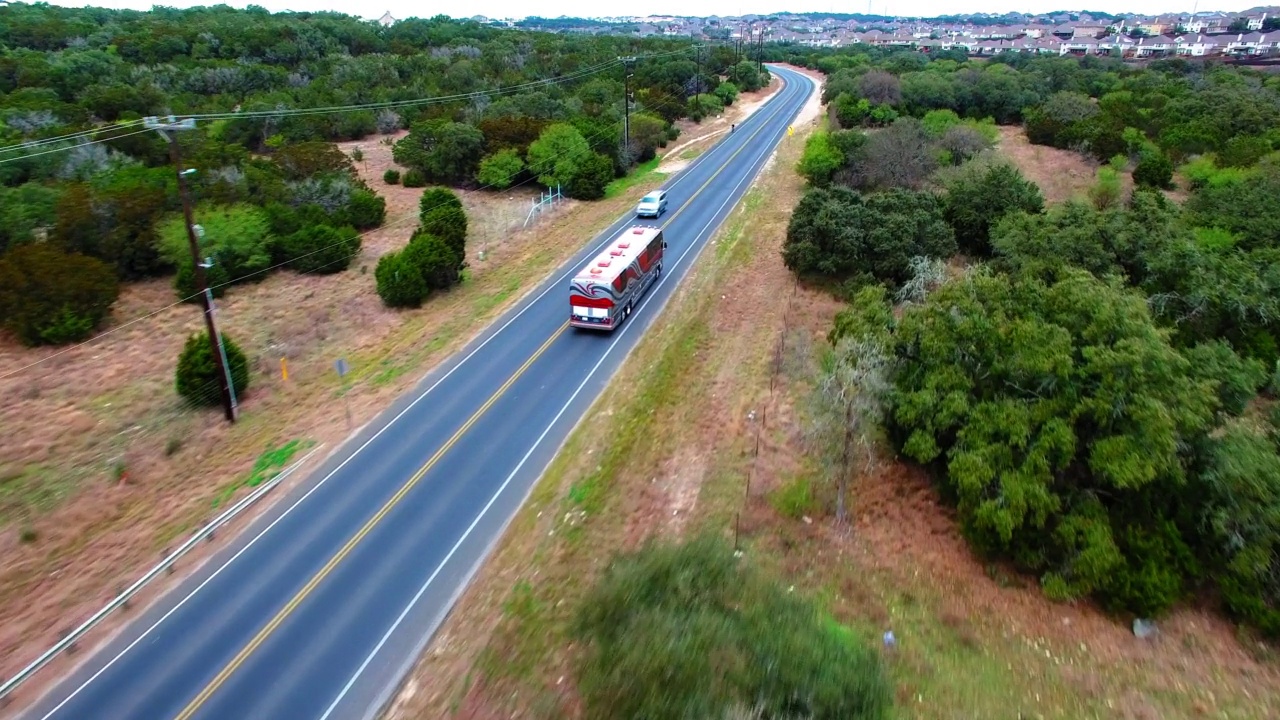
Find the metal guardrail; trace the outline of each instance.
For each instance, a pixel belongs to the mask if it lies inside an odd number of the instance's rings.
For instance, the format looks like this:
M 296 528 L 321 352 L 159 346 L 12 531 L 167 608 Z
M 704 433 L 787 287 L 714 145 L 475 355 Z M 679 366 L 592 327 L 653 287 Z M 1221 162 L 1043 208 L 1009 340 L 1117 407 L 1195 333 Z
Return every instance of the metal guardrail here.
M 109 603 L 17 674 L 0 685 L 0 706 L 7 703 L 8 697 L 13 691 L 61 653 L 71 647 L 112 612 L 126 605 L 130 598 L 171 567 L 174 563 L 197 545 L 200 541 L 211 537 L 218 528 L 224 525 L 271 490 L 323 447 L 323 442 L 294 463 L 271 478 L 206 525 L 165 558 L 131 586 L 120 593 Z

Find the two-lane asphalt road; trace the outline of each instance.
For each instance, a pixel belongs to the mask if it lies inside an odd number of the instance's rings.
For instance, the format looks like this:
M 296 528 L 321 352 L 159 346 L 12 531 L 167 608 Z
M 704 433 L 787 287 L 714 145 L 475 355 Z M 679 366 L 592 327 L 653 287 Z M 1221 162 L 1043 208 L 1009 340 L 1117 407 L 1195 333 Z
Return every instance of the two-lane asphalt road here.
M 568 328 L 568 277 L 636 218 L 621 218 L 489 330 L 398 402 L 220 554 L 31 707 L 26 717 L 74 720 L 270 720 L 368 717 L 378 712 L 469 581 L 564 440 L 666 302 L 712 233 L 735 207 L 815 87 L 811 80 L 790 70 L 772 68 L 786 84 L 773 99 L 667 184 L 671 210 L 660 219 L 668 244 L 663 274 L 627 322 L 610 335 Z

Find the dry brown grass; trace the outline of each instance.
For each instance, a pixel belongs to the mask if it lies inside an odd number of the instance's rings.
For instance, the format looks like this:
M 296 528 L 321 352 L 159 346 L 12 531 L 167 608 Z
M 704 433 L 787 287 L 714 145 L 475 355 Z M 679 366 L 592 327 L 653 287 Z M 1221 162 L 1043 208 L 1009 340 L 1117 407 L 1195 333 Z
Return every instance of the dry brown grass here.
M 570 440 L 569 448 L 595 450 L 562 453 L 459 604 L 394 705 L 391 718 L 571 718 L 580 716 L 570 671 L 574 652 L 564 631 L 568 607 L 612 553 L 655 533 L 679 534 L 699 525 L 740 532 L 749 556 L 786 574 L 798 592 L 817 592 L 834 615 L 872 643 L 884 629 L 894 629 L 899 646 L 888 658 L 902 718 L 1258 718 L 1280 716 L 1280 673 L 1239 640 L 1231 626 L 1209 611 L 1184 608 L 1161 620 L 1158 641 L 1138 641 L 1127 626 L 1086 603 L 1058 604 L 1046 600 L 1034 580 L 976 559 L 958 532 L 953 516 L 920 470 L 886 456 L 854 486 L 852 529 L 832 526 L 829 490 L 818 490 L 823 503 L 802 520 L 786 520 L 772 507 L 771 495 L 785 483 L 809 471 L 798 438 L 797 403 L 808 387 L 804 372 L 787 371 L 800 337 L 819 347 L 840 304 L 822 292 L 796 285 L 778 257 L 787 215 L 800 190 L 788 164 L 804 140 L 796 137 L 764 179 L 772 202 L 750 206 L 734 219 L 756 247 L 745 260 L 735 263 L 733 250 L 719 247 L 702 258 L 665 314 Z M 607 479 L 596 477 L 622 424 L 651 411 L 641 431 L 647 437 Z M 603 506 L 587 519 L 566 515 L 570 488 L 607 481 Z M 794 338 L 783 353 L 783 370 L 774 376 L 775 351 L 782 337 Z M 654 384 L 679 391 L 647 398 Z M 733 228 L 719 236 L 717 245 L 732 245 Z
M 85 618 L 215 512 L 212 500 L 229 493 L 261 452 L 299 438 L 326 443 L 330 452 L 349 434 L 341 396 L 345 395 L 358 428 L 443 358 L 471 338 L 664 177 L 656 174 L 611 200 L 592 203 L 565 202 L 523 231 L 521 227 L 536 189 L 461 194 L 470 219 L 467 282 L 430 300 L 418 311 L 385 310 L 374 290 L 373 269 L 380 255 L 404 245 L 415 225 L 420 190 L 384 185 L 381 173 L 392 164 L 390 146 L 377 138 L 339 145 L 348 153 L 358 145 L 365 156 L 356 169 L 388 202 L 386 225 L 364 236 L 361 254 L 348 271 L 323 278 L 278 271 L 259 283 L 235 287 L 218 302 L 220 328 L 243 348 L 253 367 L 251 387 L 241 400 L 242 420 L 229 427 L 217 411 L 194 412 L 182 406 L 172 389 L 172 366 L 187 334 L 203 329 L 198 309 L 190 304 L 169 308 L 174 296 L 166 279 L 126 287 L 106 331 L 90 343 L 57 352 L 22 348 L 7 339 L 0 343 L 0 437 L 11 439 L 0 445 L 0 670 L 7 677 Z M 15 697 L 19 706 L 68 664 L 60 659 Z M 353 367 L 344 392 L 332 365 L 341 356 Z M 714 126 L 686 128 L 685 138 L 716 130 Z M 118 616 L 94 636 L 103 637 L 127 617 Z M 287 363 L 288 380 L 281 379 L 281 358 Z M 181 565 L 189 570 L 204 552 Z M 766 94 L 743 97 L 748 104 Z

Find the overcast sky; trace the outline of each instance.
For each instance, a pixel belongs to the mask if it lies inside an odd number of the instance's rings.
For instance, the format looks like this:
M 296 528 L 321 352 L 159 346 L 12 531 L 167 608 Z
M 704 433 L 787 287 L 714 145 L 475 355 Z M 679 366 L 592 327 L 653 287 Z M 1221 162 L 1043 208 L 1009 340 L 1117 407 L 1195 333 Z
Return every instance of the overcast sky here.
M 546 17 L 570 16 L 585 17 L 615 12 L 652 13 L 677 13 L 688 16 L 731 15 L 779 12 L 785 7 L 794 12 L 815 11 L 890 14 L 930 17 L 945 13 L 965 13 L 1044 12 L 1074 8 L 1076 3 L 1069 0 L 769 0 L 658 0 L 615 6 L 592 0 L 545 0 L 538 2 L 523 0 L 468 0 L 460 4 L 466 11 L 436 11 L 425 3 L 409 0 L 260 0 L 253 3 L 231 0 L 226 5 L 241 8 L 254 3 L 274 12 L 330 10 L 373 19 L 389 10 L 395 18 L 426 17 L 439 13 L 461 16 L 483 15 L 496 18 L 536 15 Z M 1085 0 L 1081 8 L 1100 12 L 1157 14 L 1216 10 L 1234 12 L 1268 4 L 1261 2 L 1235 4 L 1228 0 Z M 90 3 L 73 0 L 53 0 L 52 4 L 76 7 L 88 5 L 113 8 L 147 10 L 154 4 L 181 8 L 218 3 L 192 0 L 98 0 Z

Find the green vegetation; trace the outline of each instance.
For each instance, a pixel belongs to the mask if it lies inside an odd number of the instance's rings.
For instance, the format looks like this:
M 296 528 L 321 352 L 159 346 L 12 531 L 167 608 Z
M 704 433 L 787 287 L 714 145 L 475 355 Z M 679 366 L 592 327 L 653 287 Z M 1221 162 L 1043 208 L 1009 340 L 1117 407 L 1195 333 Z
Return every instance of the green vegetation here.
M 883 429 L 893 451 L 927 468 L 958 513 L 962 531 L 977 551 L 1037 576 L 1045 593 L 1056 600 L 1090 596 L 1112 611 L 1150 617 L 1211 590 L 1230 614 L 1273 636 L 1280 635 L 1275 567 L 1280 567 L 1280 428 L 1265 414 L 1280 349 L 1280 277 L 1274 270 L 1280 257 L 1280 80 L 1239 69 L 1161 60 L 1141 70 L 1112 61 L 1002 56 L 980 65 L 949 58 L 860 51 L 816 52 L 801 60 L 828 73 L 827 97 L 843 130 L 812 138 L 799 168 L 811 186 L 793 215 L 783 258 L 799 274 L 843 281 L 852 304 L 835 319 L 829 375 L 850 379 L 836 396 L 847 404 L 843 459 L 863 436 L 874 383 L 888 381 Z M 1011 166 L 983 156 L 993 137 L 983 118 L 1023 123 L 1031 142 L 1085 152 L 1105 162 L 1085 197 L 1046 209 L 1040 191 Z M 1177 161 L 1193 193 L 1181 208 L 1160 192 L 1171 187 Z M 943 264 L 959 249 L 972 261 L 962 272 L 948 272 Z M 802 499 L 790 487 L 776 498 L 784 508 Z M 881 128 L 856 139 L 847 135 L 863 125 Z M 1135 190 L 1126 191 L 1121 175 L 1132 167 Z M 828 463 L 827 474 L 846 478 L 847 468 Z
M 81 340 L 90 335 L 106 316 L 119 291 L 119 281 L 109 266 L 94 258 L 63 252 L 47 244 L 19 245 L 0 258 L 0 322 L 26 345 L 57 344 Z
M 189 336 L 179 357 L 175 374 L 176 392 L 195 406 L 217 406 L 222 402 L 220 373 L 208 332 Z M 222 340 L 236 398 L 242 398 L 250 379 L 248 361 L 242 350 L 230 337 L 222 333 Z
M 595 200 L 676 136 L 673 122 L 690 114 L 690 94 L 701 91 L 696 108 L 721 107 L 767 81 L 752 63 L 725 47 L 698 64 L 685 41 L 539 33 L 444 18 L 409 19 L 388 27 L 333 13 L 278 13 L 217 7 L 141 12 L 14 3 L 0 7 L 0 253 L 45 240 L 63 252 L 103 261 L 123 283 L 172 273 L 177 294 L 188 299 L 195 287 L 176 182 L 166 142 L 139 127 L 143 115 L 237 114 L 198 122 L 196 131 L 179 133 L 196 223 L 205 229 L 199 252 L 215 261 L 207 273 L 217 295 L 282 265 L 308 272 L 340 272 L 360 246 L 352 233 L 382 226 L 386 202 L 362 181 L 335 142 L 409 130 L 394 146 L 394 158 L 406 169 L 385 171 L 384 184 L 507 188 L 518 183 L 558 184 L 568 197 Z M 58 296 L 29 301 L 23 314 L 47 313 L 30 321 L 46 329 L 39 342 L 66 343 L 92 332 L 104 313 L 71 317 Z M 622 152 L 622 55 L 634 55 L 631 154 Z M 424 226 L 462 256 L 465 247 L 453 219 L 423 217 Z M 478 94 L 479 98 L 439 102 L 419 100 Z M 319 107 L 344 107 L 348 112 L 306 112 Z M 297 259 L 298 248 L 313 254 L 315 261 Z
M 616 558 L 580 603 L 572 630 L 576 640 L 586 646 L 575 667 L 587 718 L 719 718 L 738 708 L 762 710 L 765 716 L 850 720 L 887 718 L 892 704 L 891 691 L 877 654 L 826 619 L 812 602 L 785 591 L 777 581 L 736 558 L 731 548 L 717 538 L 702 536 L 679 545 L 649 544 L 635 552 Z

